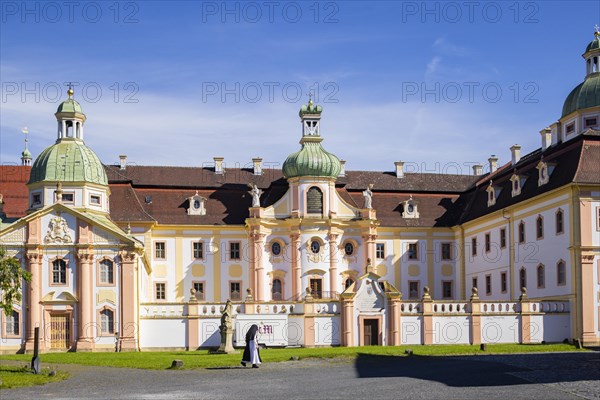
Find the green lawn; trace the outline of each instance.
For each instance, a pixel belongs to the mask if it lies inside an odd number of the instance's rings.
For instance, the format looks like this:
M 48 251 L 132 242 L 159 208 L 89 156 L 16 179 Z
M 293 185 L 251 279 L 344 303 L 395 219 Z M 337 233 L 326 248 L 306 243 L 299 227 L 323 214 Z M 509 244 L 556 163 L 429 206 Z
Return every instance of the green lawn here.
M 300 359 L 309 358 L 339 358 L 354 359 L 360 354 L 383 355 L 404 355 L 405 349 L 412 349 L 414 355 L 434 356 L 453 355 L 498 354 L 538 352 L 573 351 L 577 350 L 574 346 L 567 344 L 533 344 L 529 345 L 509 344 L 489 344 L 486 352 L 481 351 L 478 345 L 384 346 L 316 348 L 269 349 L 260 351 L 264 363 L 286 361 L 295 356 Z M 134 352 L 112 353 L 49 353 L 40 355 L 42 363 L 57 363 L 149 369 L 164 369 L 169 367 L 174 359 L 183 360 L 185 369 L 234 366 L 239 364 L 242 353 L 229 355 L 211 354 L 204 350 L 186 352 Z M 29 362 L 32 355 L 2 355 L 0 360 L 19 360 Z
M 0 389 L 3 389 L 36 385 L 42 385 L 51 382 L 59 381 L 67 378 L 68 374 L 64 372 L 59 371 L 58 370 L 54 376 L 50 376 L 50 369 L 43 369 L 40 374 L 33 374 L 29 368 L 25 367 L 10 366 L 0 365 Z

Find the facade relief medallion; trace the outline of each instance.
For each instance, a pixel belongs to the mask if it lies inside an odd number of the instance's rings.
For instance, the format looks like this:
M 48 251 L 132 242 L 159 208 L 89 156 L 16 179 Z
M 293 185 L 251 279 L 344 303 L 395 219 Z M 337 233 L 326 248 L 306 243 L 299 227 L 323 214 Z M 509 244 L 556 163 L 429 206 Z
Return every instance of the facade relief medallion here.
M 49 229 L 45 236 L 44 241 L 47 244 L 64 244 L 73 242 L 68 230 L 68 225 L 65 219 L 59 216 L 51 218 L 49 225 Z

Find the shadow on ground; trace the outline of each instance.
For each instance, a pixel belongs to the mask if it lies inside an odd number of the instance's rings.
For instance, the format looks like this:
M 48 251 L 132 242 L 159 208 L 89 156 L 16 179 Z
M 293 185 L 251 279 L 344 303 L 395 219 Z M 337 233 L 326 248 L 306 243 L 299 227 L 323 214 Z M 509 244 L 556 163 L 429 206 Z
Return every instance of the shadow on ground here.
M 355 362 L 355 367 L 359 378 L 378 378 L 401 377 L 432 381 L 436 381 L 452 387 L 481 387 L 515 385 L 530 383 L 530 379 L 520 379 L 519 375 L 527 376 L 529 372 L 534 371 L 538 372 L 535 380 L 540 383 L 571 382 L 600 379 L 600 354 L 593 352 L 587 353 L 550 353 L 472 356 L 388 356 L 365 354 L 359 354 Z

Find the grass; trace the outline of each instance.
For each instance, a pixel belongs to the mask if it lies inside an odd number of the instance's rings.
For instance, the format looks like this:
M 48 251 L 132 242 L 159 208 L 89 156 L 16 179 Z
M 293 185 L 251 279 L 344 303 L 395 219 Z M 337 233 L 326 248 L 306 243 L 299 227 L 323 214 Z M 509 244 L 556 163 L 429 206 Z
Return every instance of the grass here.
M 0 389 L 4 389 L 28 386 L 37 385 L 42 385 L 47 383 L 60 381 L 65 379 L 69 376 L 66 372 L 56 371 L 55 375 L 51 376 L 51 370 L 47 368 L 42 370 L 39 374 L 33 374 L 28 367 L 23 367 L 0 365 Z
M 360 354 L 403 356 L 406 349 L 414 350 L 412 354 L 426 356 L 500 354 L 569 351 L 577 351 L 576 347 L 569 344 L 488 344 L 485 353 L 476 345 L 385 346 L 314 348 L 265 349 L 261 351 L 261 358 L 265 363 L 288 361 L 293 357 L 300 359 L 313 358 L 339 358 L 351 360 L 355 358 Z M 184 369 L 190 369 L 234 366 L 239 365 L 241 354 L 209 354 L 207 350 L 198 351 L 160 352 L 88 353 L 53 353 L 43 354 L 39 357 L 43 363 L 77 364 L 83 365 L 150 369 L 167 369 L 173 360 L 178 359 L 184 361 Z M 2 355 L 0 360 L 12 360 L 27 361 L 31 360 L 31 355 Z

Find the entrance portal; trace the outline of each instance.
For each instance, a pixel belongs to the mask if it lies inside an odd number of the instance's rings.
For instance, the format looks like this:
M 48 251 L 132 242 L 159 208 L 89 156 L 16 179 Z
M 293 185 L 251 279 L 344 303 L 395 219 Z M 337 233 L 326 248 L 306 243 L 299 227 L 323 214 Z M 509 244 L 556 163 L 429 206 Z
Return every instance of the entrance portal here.
M 379 323 L 378 319 L 364 319 L 364 334 L 363 341 L 364 345 L 380 345 L 379 340 Z
M 68 349 L 70 346 L 70 321 L 69 314 L 51 314 L 50 335 L 50 348 L 55 349 Z

